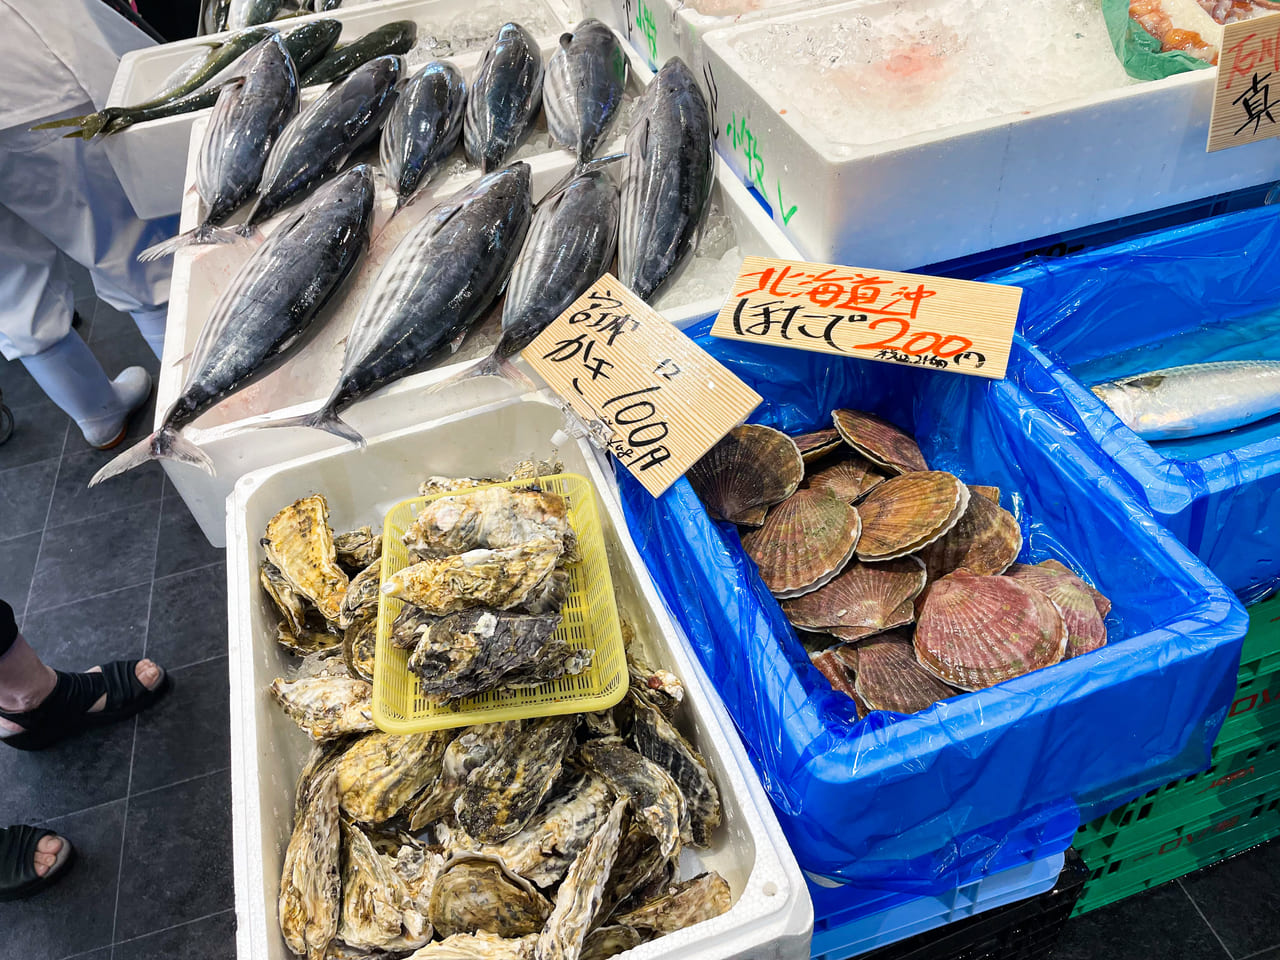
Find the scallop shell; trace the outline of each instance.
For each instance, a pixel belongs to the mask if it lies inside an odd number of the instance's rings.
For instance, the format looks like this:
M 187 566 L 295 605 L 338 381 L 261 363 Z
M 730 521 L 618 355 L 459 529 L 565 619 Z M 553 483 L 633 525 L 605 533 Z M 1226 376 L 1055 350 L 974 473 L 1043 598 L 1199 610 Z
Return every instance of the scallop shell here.
M 951 474 L 939 471 L 921 471 L 892 477 L 873 489 L 860 504 L 858 509 L 864 525 L 857 552 L 860 560 L 881 561 L 911 554 L 940 538 L 956 525 L 966 510 L 971 499 L 967 487 Z
M 924 587 L 926 580 L 925 566 L 917 558 L 907 557 L 902 559 L 873 564 L 865 564 L 855 560 L 827 585 L 802 596 L 781 602 L 783 611 L 794 626 L 805 629 L 825 630 L 844 640 L 855 640 L 915 621 L 913 600 Z
M 808 464 L 817 460 L 843 446 L 843 441 L 838 431 L 833 428 L 827 428 L 792 437 L 801 453 L 804 463 Z
M 853 555 L 858 542 L 861 526 L 858 511 L 826 490 L 805 488 L 797 491 L 772 509 L 762 526 L 742 536 L 743 547 L 757 564 L 761 577 L 772 593 L 779 598 L 789 598 L 814 590 L 831 580 L 847 563 Z
M 1044 594 L 1058 607 L 1067 625 L 1068 636 L 1065 660 L 1100 648 L 1106 644 L 1106 628 L 1089 587 L 1078 577 L 1067 569 L 1060 570 L 1043 566 L 1016 564 L 1007 572 L 1010 577 Z
M 986 485 L 968 485 L 971 493 L 981 496 L 999 506 L 1001 497 L 1000 490 L 998 487 Z
M 855 690 L 869 709 L 911 714 L 927 708 L 934 703 L 955 695 L 956 691 L 923 669 L 916 660 L 911 640 L 900 633 L 890 633 L 863 643 L 857 648 L 857 671 Z
M 994 575 L 1002 573 L 1015 561 L 1022 547 L 1022 533 L 1015 517 L 983 495 L 970 496 L 967 509 L 953 528 L 939 539 L 924 548 L 920 555 L 928 570 L 929 580 L 937 580 L 961 568 L 978 575 Z
M 764 521 L 764 508 L 784 500 L 795 492 L 804 475 L 804 464 L 795 442 L 783 433 L 763 425 L 747 424 L 734 428 L 686 472 L 689 481 L 713 518 L 756 526 Z
M 894 474 L 930 470 L 928 465 L 914 439 L 894 424 L 875 415 L 863 411 L 837 410 L 832 413 L 834 425 L 846 443 L 876 464 L 884 467 Z
M 865 458 L 853 453 L 811 474 L 808 479 L 808 486 L 816 488 L 828 488 L 841 499 L 851 503 L 859 499 L 887 478 L 884 472 Z
M 812 654 L 810 658 L 813 664 L 826 678 L 834 690 L 844 694 L 854 701 L 860 717 L 865 715 L 867 711 L 855 687 L 856 649 L 842 646 L 836 646 L 817 654 Z
M 972 692 L 1061 661 L 1066 650 L 1067 624 L 1056 606 L 1042 593 L 1008 576 L 977 576 L 961 570 L 931 584 L 919 617 L 914 642 L 918 662 L 928 671 L 949 685 Z
M 1081 578 L 1081 581 L 1093 599 L 1099 616 L 1105 619 L 1111 609 L 1111 601 L 1100 592 Z M 1077 576 L 1073 570 L 1059 561 L 1052 559 L 1039 562 L 1036 566 Z

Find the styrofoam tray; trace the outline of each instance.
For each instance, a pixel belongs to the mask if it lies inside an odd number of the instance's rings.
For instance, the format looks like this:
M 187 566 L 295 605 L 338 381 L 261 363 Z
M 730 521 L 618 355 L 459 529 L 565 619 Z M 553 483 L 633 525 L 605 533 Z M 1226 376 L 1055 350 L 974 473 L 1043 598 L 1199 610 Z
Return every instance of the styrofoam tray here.
M 395 201 L 385 184 L 379 184 L 373 245 L 353 277 L 317 320 L 310 342 L 281 367 L 201 417 L 184 432 L 214 460 L 217 477 L 187 465 L 164 460 L 166 472 L 212 545 L 223 546 L 225 500 L 237 478 L 252 470 L 343 444 L 340 439 L 313 429 L 257 430 L 251 425 L 313 410 L 329 393 L 340 371 L 344 340 L 358 308 L 384 260 L 404 234 L 438 201 L 475 179 L 474 169 L 454 177 L 441 176 L 384 231 Z M 421 390 L 486 354 L 496 341 L 502 300 L 497 301 L 490 317 L 475 328 L 449 364 L 402 379 L 347 409 L 342 416 L 366 436 L 394 430 L 509 395 L 513 387 L 495 378 L 482 379 L 421 399 Z M 175 255 L 164 354 L 157 385 L 157 423 L 180 393 L 189 357 L 212 306 L 252 248 L 245 244 L 187 247 Z M 801 255 L 719 159 L 711 202 L 732 221 L 740 253 L 795 259 Z M 655 304 L 672 323 L 683 326 L 719 311 L 725 291 L 699 280 L 692 267 L 673 279 Z M 556 150 L 527 158 L 533 172 L 533 196 L 538 199 L 573 166 L 569 152 Z M 202 202 L 193 190 L 184 197 L 183 230 L 199 223 Z M 207 119 L 199 119 L 190 147 L 188 182 L 193 182 L 201 130 Z M 716 277 L 726 271 L 725 290 L 741 262 L 726 254 L 717 264 Z M 632 56 L 636 90 L 653 75 Z M 621 137 L 598 149 L 600 157 L 622 147 Z M 612 164 L 614 175 L 620 174 L 621 164 Z M 461 69 L 468 60 L 456 57 Z
M 338 42 L 347 42 L 384 24 L 409 18 L 418 24 L 418 41 L 408 55 L 410 63 L 424 62 L 436 56 L 454 56 L 458 51 L 448 47 L 432 55 L 432 37 L 444 38 L 453 28 L 463 35 L 462 47 L 471 50 L 482 47 L 504 21 L 514 19 L 527 25 L 541 41 L 554 42 L 565 24 L 544 0 L 387 0 L 279 21 L 272 25 L 287 31 L 315 19 L 337 19 L 345 25 Z M 209 114 L 209 110 L 142 123 L 100 141 L 139 217 L 147 219 L 178 213 L 182 204 L 187 147 L 195 119 Z M 140 49 L 122 56 L 106 105 L 121 106 L 143 101 L 162 89 L 167 78 L 206 43 L 229 36 L 222 33 Z
M 718 918 L 645 944 L 623 955 L 628 960 L 697 957 L 705 959 L 804 960 L 808 957 L 813 904 L 758 780 L 745 774 L 750 764 L 721 704 L 668 618 L 629 536 L 623 517 L 592 452 L 577 445 L 555 449 L 550 441 L 563 424 L 557 405 L 532 396 L 495 402 L 465 413 L 371 439 L 365 451 L 349 449 L 311 455 L 242 477 L 227 504 L 228 574 L 230 647 L 232 791 L 238 958 L 247 960 L 291 960 L 275 921 L 279 875 L 291 828 L 294 784 L 310 742 L 271 700 L 266 687 L 295 660 L 275 643 L 275 613 L 258 587 L 257 568 L 263 556 L 258 540 L 269 518 L 294 499 L 317 492 L 325 494 L 336 530 L 377 523 L 386 508 L 412 491 L 427 474 L 483 475 L 506 470 L 518 459 L 558 454 L 568 470 L 588 476 L 601 494 L 601 518 L 620 604 L 633 620 L 646 657 L 681 677 L 688 691 L 677 723 L 710 764 L 724 798 L 724 820 L 709 851 L 696 853 L 705 868 L 717 869 L 730 884 L 734 906 Z
M 886 269 L 910 269 L 1093 224 L 1267 183 L 1280 177 L 1280 158 L 1273 143 L 1259 143 L 1208 155 L 1205 148 L 1215 70 L 1201 70 L 1083 97 L 1064 88 L 1062 102 L 1018 115 L 1006 115 L 861 146 L 834 142 L 802 113 L 823 104 L 832 94 L 818 87 L 800 104 L 766 87 L 736 46 L 744 37 L 778 23 L 811 25 L 820 36 L 824 24 L 890 11 L 889 0 L 858 0 L 714 30 L 703 36 L 705 79 L 711 91 L 720 152 L 743 181 L 756 187 L 789 237 L 812 259 Z M 919 7 L 935 0 L 905 0 Z

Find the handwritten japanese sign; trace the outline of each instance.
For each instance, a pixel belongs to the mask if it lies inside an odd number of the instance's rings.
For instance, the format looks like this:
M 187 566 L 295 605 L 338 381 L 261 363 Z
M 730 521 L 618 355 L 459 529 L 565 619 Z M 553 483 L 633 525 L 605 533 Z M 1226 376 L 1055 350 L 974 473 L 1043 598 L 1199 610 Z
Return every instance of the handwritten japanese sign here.
M 533 341 L 521 355 L 583 420 L 601 422 L 611 435 L 608 449 L 657 497 L 761 402 L 761 397 L 649 307 L 612 275 L 606 273 Z
M 1274 137 L 1280 134 L 1280 13 L 1227 24 L 1224 28 L 1211 114 L 1207 150 L 1211 152 Z
M 1021 295 L 1021 288 L 903 273 L 748 256 L 711 330 L 715 336 L 1000 379 L 1004 377 Z

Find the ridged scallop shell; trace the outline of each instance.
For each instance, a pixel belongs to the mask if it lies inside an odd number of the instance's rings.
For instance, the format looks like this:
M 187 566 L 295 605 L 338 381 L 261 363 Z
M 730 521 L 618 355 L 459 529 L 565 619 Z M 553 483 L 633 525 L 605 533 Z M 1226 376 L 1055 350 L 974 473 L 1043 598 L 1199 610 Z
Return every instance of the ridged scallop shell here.
M 1015 561 L 1022 547 L 1022 533 L 1015 517 L 983 495 L 971 495 L 966 511 L 955 526 L 942 537 L 923 549 L 919 555 L 927 567 L 929 580 L 937 580 L 961 568 L 978 575 L 994 575 L 1002 573 Z
M 861 525 L 858 513 L 854 508 L 825 491 L 805 488 L 797 491 L 786 500 L 772 508 L 762 527 L 743 534 L 742 543 L 745 550 L 757 564 L 761 577 L 772 593 L 779 598 L 794 597 L 816 589 L 831 580 L 850 560 L 858 542 Z
M 876 486 L 887 479 L 886 474 L 874 464 L 857 454 L 850 454 L 808 475 L 808 483 L 810 487 L 830 489 L 837 497 L 851 503 L 859 499 Z
M 795 436 L 793 439 L 801 453 L 803 461 L 807 464 L 820 459 L 844 445 L 839 432 L 832 427 Z
M 888 560 L 914 553 L 943 536 L 955 526 L 968 507 L 970 500 L 968 489 L 953 475 L 939 471 L 921 471 L 892 477 L 876 487 L 863 499 L 858 508 L 864 527 L 857 550 L 859 559 L 866 561 Z
M 794 441 L 783 433 L 762 425 L 746 424 L 734 428 L 686 472 L 690 483 L 714 519 L 757 526 L 764 521 L 767 508 L 771 505 L 783 501 L 796 491 L 804 475 L 804 463 Z
M 855 560 L 828 584 L 802 596 L 781 602 L 783 611 L 793 625 L 805 629 L 824 630 L 844 640 L 856 640 L 914 621 L 913 600 L 924 587 L 926 580 L 925 566 L 916 558 L 909 557 L 882 563 L 865 564 Z
M 911 714 L 927 708 L 932 704 L 955 695 L 956 691 L 923 669 L 917 662 L 911 640 L 900 633 L 892 633 L 863 642 L 857 649 L 855 691 L 870 710 L 884 710 L 902 714 Z
M 927 471 L 929 467 L 914 439 L 900 428 L 884 419 L 863 411 L 837 410 L 832 413 L 834 425 L 846 443 L 873 462 L 896 474 L 918 471 Z
M 856 689 L 855 675 L 857 651 L 853 648 L 837 646 L 810 656 L 812 663 L 824 676 L 835 690 L 846 695 L 855 703 L 859 717 L 865 716 L 868 711 Z
M 1100 648 L 1106 644 L 1106 628 L 1088 585 L 1068 569 L 1061 570 L 1042 566 L 1016 564 L 1008 570 L 1008 576 L 1044 594 L 1058 607 L 1067 625 L 1068 636 L 1065 660 Z
M 1082 579 L 1080 580 L 1093 599 L 1099 616 L 1105 619 L 1111 609 L 1111 601 L 1099 591 Z M 1036 566 L 1077 576 L 1073 570 L 1059 561 L 1052 559 L 1039 562 Z
M 970 484 L 969 487 L 971 494 L 981 496 L 995 504 L 1000 506 L 1001 493 L 998 487 L 986 485 L 976 485 Z
M 928 671 L 947 684 L 968 691 L 982 689 L 1061 661 L 1067 645 L 1067 626 L 1060 611 L 1044 594 L 1008 576 L 979 576 L 959 571 L 931 584 L 918 619 L 914 642 L 918 662 Z

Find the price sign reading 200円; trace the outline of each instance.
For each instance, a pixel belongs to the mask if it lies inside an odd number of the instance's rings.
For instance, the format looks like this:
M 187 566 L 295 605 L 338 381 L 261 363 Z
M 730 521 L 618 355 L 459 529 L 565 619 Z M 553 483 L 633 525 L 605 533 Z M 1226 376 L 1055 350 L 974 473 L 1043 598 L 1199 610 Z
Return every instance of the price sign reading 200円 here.
M 711 330 L 714 336 L 999 379 L 1004 377 L 1021 295 L 1021 288 L 912 274 L 748 256 Z

